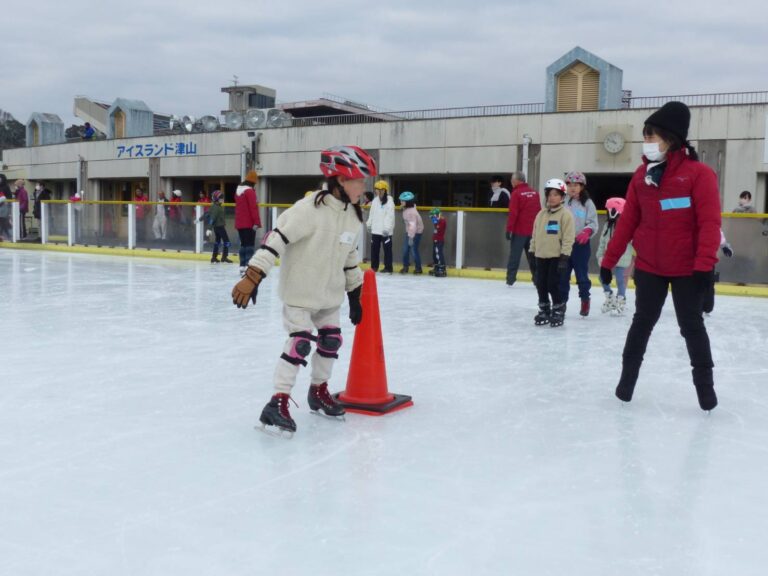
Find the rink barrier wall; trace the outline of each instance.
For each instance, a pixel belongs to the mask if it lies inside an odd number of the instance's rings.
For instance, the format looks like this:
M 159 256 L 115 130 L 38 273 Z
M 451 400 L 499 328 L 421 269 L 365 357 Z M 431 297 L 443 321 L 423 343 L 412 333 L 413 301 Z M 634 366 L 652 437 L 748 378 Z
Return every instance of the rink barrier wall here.
M 148 240 L 155 202 L 83 201 L 52 200 L 43 203 L 44 218 L 36 240 L 23 240 L 18 237 L 20 222 L 17 203 L 12 201 L 13 242 L 0 242 L 0 247 L 120 256 L 154 257 L 167 259 L 209 261 L 211 244 L 206 244 L 204 236 L 205 224 L 198 221 L 208 204 L 189 202 L 173 203 L 174 207 L 185 210 L 178 225 L 169 226 L 168 234 L 178 235 L 166 242 Z M 505 280 L 509 245 L 504 238 L 507 210 L 490 208 L 440 207 L 448 222 L 445 249 L 448 276 Z M 722 281 L 715 287 L 718 294 L 768 296 L 768 283 L 761 280 L 768 272 L 768 214 L 723 213 L 723 228 L 736 253 L 731 259 L 721 257 L 718 266 Z M 420 208 L 426 225 L 419 252 L 425 265 L 431 262 L 431 226 L 427 212 L 433 207 Z M 271 229 L 273 221 L 292 204 L 262 204 L 261 209 L 264 229 Z M 395 261 L 399 263 L 404 243 L 403 218 L 397 217 L 393 238 Z M 234 227 L 234 204 L 225 203 L 228 233 L 233 244 L 232 253 L 236 252 L 238 235 Z M 359 246 L 364 263 L 368 261 L 370 245 L 367 229 L 362 225 Z M 599 290 L 597 261 L 593 257 L 589 266 L 593 283 Z M 518 278 L 530 282 L 526 259 L 522 258 Z M 146 206 L 149 210 L 142 221 L 136 218 L 137 206 Z M 596 252 L 599 236 L 594 236 L 592 254 Z M 603 229 L 605 211 L 598 211 Z M 122 218 L 122 224 L 115 225 L 116 218 Z M 745 281 L 757 277 L 760 281 Z M 36 231 L 30 222 L 29 230 Z

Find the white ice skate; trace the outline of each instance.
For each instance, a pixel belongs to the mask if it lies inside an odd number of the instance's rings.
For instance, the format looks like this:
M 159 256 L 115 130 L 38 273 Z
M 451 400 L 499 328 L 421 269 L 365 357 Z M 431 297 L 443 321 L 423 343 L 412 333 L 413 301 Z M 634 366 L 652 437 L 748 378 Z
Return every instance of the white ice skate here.
M 612 311 L 611 310 L 611 315 L 616 316 L 622 316 L 624 312 L 626 304 L 626 298 L 623 296 L 617 296 L 615 300 L 614 307 Z
M 605 292 L 605 300 L 601 308 L 601 313 L 612 313 L 615 311 L 617 302 L 616 297 L 612 292 L 610 293 Z

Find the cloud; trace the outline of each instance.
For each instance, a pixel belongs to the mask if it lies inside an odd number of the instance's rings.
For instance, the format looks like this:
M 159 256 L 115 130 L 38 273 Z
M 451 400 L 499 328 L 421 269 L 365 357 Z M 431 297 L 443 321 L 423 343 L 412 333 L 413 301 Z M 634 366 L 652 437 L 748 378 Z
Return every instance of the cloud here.
M 338 1 L 285 0 L 280 2 L 229 0 L 207 3 L 133 1 L 129 7 L 96 0 L 70 0 L 66 2 L 5 0 L 3 11 L 13 25 L 5 28 L 4 80 L 0 106 L 24 122 L 32 111 L 55 112 L 70 122 L 73 96 L 83 94 L 110 102 L 119 97 L 143 99 L 155 111 L 201 115 L 226 109 L 227 97 L 219 91 L 236 74 L 242 84 L 262 84 L 276 89 L 280 101 L 313 99 L 326 92 L 394 110 L 538 102 L 545 100 L 545 68 L 577 44 L 624 70 L 624 86 L 639 96 L 764 90 L 768 57 L 768 11 L 756 0 L 733 0 L 726 4 L 708 0 L 693 5 L 652 0 L 629 5 L 605 0 L 518 2 L 451 0 L 391 1 L 375 6 Z

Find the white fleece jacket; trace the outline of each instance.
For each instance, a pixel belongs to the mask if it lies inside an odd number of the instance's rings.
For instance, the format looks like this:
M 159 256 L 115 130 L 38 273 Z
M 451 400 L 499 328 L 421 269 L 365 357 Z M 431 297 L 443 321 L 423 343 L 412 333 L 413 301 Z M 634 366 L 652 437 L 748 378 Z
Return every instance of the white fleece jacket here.
M 259 268 L 268 276 L 278 257 L 280 258 L 280 278 L 279 295 L 285 304 L 315 310 L 321 310 L 340 306 L 346 294 L 362 284 L 363 276 L 358 264 L 360 260 L 357 248 L 360 224 L 353 206 L 346 205 L 329 194 L 318 207 L 313 203 L 320 192 L 316 192 L 300 200 L 278 217 L 276 225 L 250 260 L 249 265 Z
M 387 203 L 382 205 L 378 196 L 372 200 L 367 221 L 367 227 L 371 234 L 380 235 L 385 234 L 389 236 L 393 235 L 395 224 L 395 211 L 394 202 L 391 197 L 387 197 Z

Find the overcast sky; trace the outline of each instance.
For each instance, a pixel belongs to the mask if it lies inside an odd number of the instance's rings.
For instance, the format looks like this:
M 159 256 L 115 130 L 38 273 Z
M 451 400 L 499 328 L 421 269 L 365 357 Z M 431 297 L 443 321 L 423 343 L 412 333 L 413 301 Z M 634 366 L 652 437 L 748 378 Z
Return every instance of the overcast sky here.
M 73 96 L 81 94 L 110 103 L 117 97 L 140 99 L 156 112 L 197 115 L 216 114 L 227 107 L 227 95 L 220 92 L 237 74 L 240 84 L 259 84 L 277 89 L 278 102 L 312 99 L 328 93 L 393 110 L 539 102 L 545 101 L 545 68 L 577 45 L 624 70 L 623 85 L 637 96 L 768 90 L 768 8 L 763 0 L 622 2 L 614 0 L 499 1 L 495 0 L 381 0 L 377 2 L 304 0 L 260 1 L 225 0 L 190 2 L 135 0 L 120 3 L 106 0 L 2 0 L 0 107 L 25 124 L 33 111 L 59 114 L 67 125 L 73 122 Z

